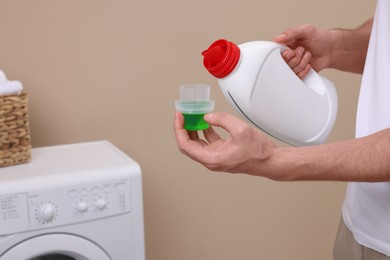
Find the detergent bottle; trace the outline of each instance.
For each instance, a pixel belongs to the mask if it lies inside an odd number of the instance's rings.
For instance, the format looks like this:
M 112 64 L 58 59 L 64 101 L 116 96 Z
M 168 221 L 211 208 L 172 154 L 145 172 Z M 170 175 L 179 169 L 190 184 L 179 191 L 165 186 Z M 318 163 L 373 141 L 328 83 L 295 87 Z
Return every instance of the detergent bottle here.
M 270 135 L 287 143 L 296 146 L 302 146 L 320 144 L 326 141 L 333 127 L 337 113 L 337 94 L 334 86 L 331 81 L 318 74 L 312 69 L 303 81 L 295 74 L 281 56 L 281 52 L 288 47 L 273 42 L 265 41 L 254 41 L 237 45 L 229 41 L 222 39 L 215 42 L 206 50 L 202 52 L 203 58 L 203 64 L 210 73 L 217 78 L 221 89 L 228 102 L 243 116 L 254 125 Z

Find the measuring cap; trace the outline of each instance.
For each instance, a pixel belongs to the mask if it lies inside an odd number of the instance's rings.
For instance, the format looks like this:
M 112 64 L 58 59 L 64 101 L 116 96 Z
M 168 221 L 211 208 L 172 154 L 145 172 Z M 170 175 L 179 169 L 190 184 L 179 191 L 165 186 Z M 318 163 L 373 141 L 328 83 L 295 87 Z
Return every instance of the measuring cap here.
M 210 99 L 210 88 L 208 85 L 200 84 L 187 84 L 180 86 L 180 99 L 175 101 L 176 110 L 182 113 L 184 117 L 184 128 L 188 130 L 203 130 L 208 128 L 210 126 L 203 119 L 204 114 L 208 113 L 213 111 L 215 105 L 215 101 Z
M 198 84 L 188 84 L 180 86 L 180 99 L 175 102 L 176 110 L 182 113 L 191 114 L 204 114 L 213 111 L 215 103 L 215 101 L 210 99 L 210 88 L 208 85 Z

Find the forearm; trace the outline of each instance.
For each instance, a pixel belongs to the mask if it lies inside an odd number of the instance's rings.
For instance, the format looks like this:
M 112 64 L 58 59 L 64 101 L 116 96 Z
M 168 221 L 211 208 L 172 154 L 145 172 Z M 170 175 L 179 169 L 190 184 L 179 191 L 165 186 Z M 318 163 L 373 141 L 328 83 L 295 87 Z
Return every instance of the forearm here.
M 387 129 L 366 137 L 340 142 L 314 146 L 294 148 L 276 148 L 274 155 L 270 160 L 271 164 L 268 164 L 268 170 L 273 171 L 269 176 L 279 176 L 279 180 L 325 180 L 340 181 L 369 182 L 390 181 L 390 129 Z
M 334 29 L 327 32 L 331 35 L 333 41 L 329 67 L 332 68 L 344 71 L 357 73 L 361 73 L 363 72 L 372 26 L 373 20 L 371 19 L 358 28 L 353 30 L 343 29 Z

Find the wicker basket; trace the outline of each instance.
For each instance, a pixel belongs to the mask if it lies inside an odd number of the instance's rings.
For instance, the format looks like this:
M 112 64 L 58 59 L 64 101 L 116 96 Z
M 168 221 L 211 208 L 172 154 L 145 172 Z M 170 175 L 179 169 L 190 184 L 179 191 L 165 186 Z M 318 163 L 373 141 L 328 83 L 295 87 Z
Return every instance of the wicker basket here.
M 27 94 L 24 92 L 18 95 L 10 95 L 0 96 L 0 167 L 13 165 L 30 161 L 31 157 L 31 149 L 28 116 L 28 105 Z

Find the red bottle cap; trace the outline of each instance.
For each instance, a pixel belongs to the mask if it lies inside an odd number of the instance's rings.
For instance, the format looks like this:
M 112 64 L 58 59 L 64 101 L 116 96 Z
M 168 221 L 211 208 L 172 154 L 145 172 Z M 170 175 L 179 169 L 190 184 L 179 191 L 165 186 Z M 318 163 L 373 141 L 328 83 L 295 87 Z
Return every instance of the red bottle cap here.
M 205 68 L 214 76 L 218 78 L 223 78 L 230 74 L 234 69 L 238 63 L 240 56 L 240 51 L 239 47 L 235 44 L 224 39 L 221 39 L 216 41 L 206 50 L 201 53 L 204 57 L 203 63 Z

